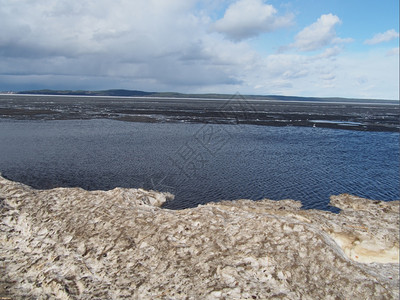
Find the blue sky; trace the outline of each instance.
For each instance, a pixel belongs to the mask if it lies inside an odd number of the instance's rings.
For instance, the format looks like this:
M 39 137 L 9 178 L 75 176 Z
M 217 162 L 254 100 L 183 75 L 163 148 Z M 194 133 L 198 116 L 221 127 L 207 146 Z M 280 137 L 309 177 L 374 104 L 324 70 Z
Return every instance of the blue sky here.
M 295 14 L 296 24 L 284 33 L 280 32 L 272 37 L 279 40 L 278 34 L 287 34 L 288 44 L 295 33 L 316 20 L 323 14 L 333 14 L 338 16 L 343 23 L 336 27 L 336 31 L 339 36 L 354 38 L 354 42 L 346 46 L 347 50 L 352 50 L 369 51 L 363 44 L 365 40 L 371 38 L 374 34 L 387 31 L 389 29 L 399 29 L 399 1 L 392 1 L 350 0 L 348 1 L 328 0 L 315 1 L 311 0 L 297 0 L 295 1 L 269 1 L 265 3 L 273 4 L 276 8 L 282 7 L 282 11 L 287 9 Z M 395 39 L 385 47 L 397 47 L 399 42 Z
M 194 93 L 218 93 L 267 94 L 388 99 L 399 99 L 399 0 L 374 1 L 294 0 L 283 1 L 243 0 L 234 1 L 222 0 L 138 0 L 134 1 L 118 0 L 54 0 L 18 1 L 0 0 L 0 90 L 55 89 L 88 89 L 95 90 L 115 88 L 135 89 L 150 91 L 172 91 Z

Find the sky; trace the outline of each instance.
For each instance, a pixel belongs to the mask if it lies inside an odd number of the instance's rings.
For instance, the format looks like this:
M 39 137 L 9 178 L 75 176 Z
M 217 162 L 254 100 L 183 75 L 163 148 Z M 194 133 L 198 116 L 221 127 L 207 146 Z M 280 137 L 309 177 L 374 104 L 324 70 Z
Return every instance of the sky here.
M 0 91 L 17 91 L 35 89 L 103 90 L 108 89 L 122 89 L 192 93 L 211 93 L 329 97 L 399 99 L 399 0 L 286 0 L 240 0 L 236 1 L 220 0 L 42 0 L 0 0 Z

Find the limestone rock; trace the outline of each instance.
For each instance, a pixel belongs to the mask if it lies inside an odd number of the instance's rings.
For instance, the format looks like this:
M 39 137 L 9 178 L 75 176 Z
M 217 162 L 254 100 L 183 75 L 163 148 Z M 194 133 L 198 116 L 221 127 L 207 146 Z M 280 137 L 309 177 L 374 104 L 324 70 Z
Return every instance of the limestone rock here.
M 385 202 L 368 200 L 349 195 L 332 196 L 331 204 L 343 209 L 339 214 L 315 210 L 302 210 L 300 202 L 290 200 L 276 201 L 266 200 L 258 201 L 242 200 L 213 203 L 186 210 L 174 211 L 161 208 L 162 203 L 174 196 L 169 194 L 139 189 L 116 189 L 109 191 L 87 191 L 77 188 L 58 188 L 50 190 L 35 190 L 25 185 L 10 181 L 0 176 L 0 268 L 0 298 L 53 299 L 265 299 L 269 298 L 302 299 L 398 299 L 399 271 L 399 201 Z

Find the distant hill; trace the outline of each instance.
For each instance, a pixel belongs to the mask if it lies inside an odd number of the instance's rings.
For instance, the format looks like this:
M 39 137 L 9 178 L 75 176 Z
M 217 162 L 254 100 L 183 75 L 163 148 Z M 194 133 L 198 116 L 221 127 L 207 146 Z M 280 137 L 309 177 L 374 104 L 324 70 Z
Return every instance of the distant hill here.
M 77 91 L 67 90 L 54 90 L 44 89 L 42 90 L 32 90 L 17 92 L 17 94 L 52 95 L 66 95 L 89 96 L 123 96 L 127 97 L 142 96 L 149 96 L 155 93 L 134 90 L 114 89 L 97 91 L 75 90 Z
M 93 96 L 102 96 L 125 97 L 154 97 L 177 98 L 190 98 L 213 99 L 228 99 L 232 98 L 233 94 L 218 94 L 214 93 L 204 94 L 188 94 L 172 92 L 148 92 L 135 90 L 117 89 L 102 90 L 98 91 L 76 90 L 57 90 L 43 89 L 41 90 L 32 90 L 16 92 L 16 94 L 47 95 Z M 286 101 L 329 102 L 377 103 L 382 104 L 399 104 L 399 101 L 394 100 L 374 99 L 357 99 L 351 98 L 329 97 L 303 97 L 293 96 L 271 95 L 242 95 L 245 99 L 252 100 L 265 100 Z

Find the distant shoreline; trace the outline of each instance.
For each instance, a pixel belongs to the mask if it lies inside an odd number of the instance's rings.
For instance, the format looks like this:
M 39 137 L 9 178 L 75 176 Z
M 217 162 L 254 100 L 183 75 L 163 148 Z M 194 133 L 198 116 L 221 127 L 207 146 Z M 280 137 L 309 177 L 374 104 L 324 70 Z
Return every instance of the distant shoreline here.
M 303 100 L 292 100 L 262 99 L 254 98 L 246 99 L 246 101 L 255 102 L 274 102 L 297 103 L 316 103 L 337 104 L 372 105 L 390 105 L 399 106 L 400 104 L 399 100 L 371 99 L 362 99 L 340 98 L 346 101 L 329 101 L 328 98 L 308 98 L 304 97 Z M 9 95 L 18 96 L 47 97 L 68 97 L 73 98 L 77 97 L 90 98 L 106 98 L 113 99 L 111 98 L 126 99 L 154 99 L 167 100 L 171 99 L 176 100 L 196 100 L 219 101 L 227 101 L 231 98 L 218 98 L 196 97 L 180 97 L 158 96 L 120 96 L 98 95 L 91 95 L 47 94 L 33 94 L 11 93 L 0 93 L 0 96 L 11 96 Z M 294 97 L 297 98 L 303 98 L 303 97 Z M 245 98 L 248 96 L 244 96 Z
M 173 92 L 150 92 L 135 90 L 115 89 L 91 91 L 89 90 L 57 90 L 41 89 L 43 90 L 11 91 L 6 94 L 21 95 L 38 95 L 42 96 L 46 95 L 59 96 L 69 96 L 108 97 L 126 97 L 130 98 L 135 97 L 154 98 L 185 99 L 189 100 L 194 99 L 226 100 L 236 96 L 238 96 L 248 100 L 291 101 L 320 102 L 326 103 L 330 102 L 337 103 L 341 102 L 346 103 L 385 103 L 397 105 L 399 104 L 399 100 L 380 99 L 362 99 L 338 97 L 315 97 L 295 96 L 273 95 L 242 95 L 238 93 L 230 94 L 207 93 L 201 94 L 181 93 Z
M 383 131 L 398 132 L 400 128 L 399 120 L 400 106 L 383 103 L 374 103 L 322 101 L 312 101 L 282 100 L 248 99 L 238 94 L 228 99 L 167 97 L 149 96 L 143 97 L 102 96 L 45 95 L 9 94 L 0 96 L 0 118 L 23 120 L 43 120 L 108 119 L 131 122 L 163 123 L 168 122 L 236 125 L 241 124 L 269 126 L 291 126 L 314 127 L 366 131 Z

